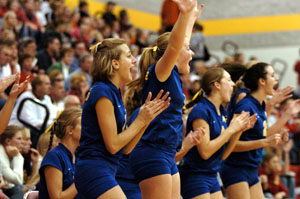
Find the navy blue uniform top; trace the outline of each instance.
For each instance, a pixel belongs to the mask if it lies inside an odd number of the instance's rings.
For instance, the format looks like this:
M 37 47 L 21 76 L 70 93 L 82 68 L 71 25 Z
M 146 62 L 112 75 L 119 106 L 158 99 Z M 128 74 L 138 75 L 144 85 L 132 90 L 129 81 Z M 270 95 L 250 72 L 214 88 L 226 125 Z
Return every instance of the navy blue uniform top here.
M 119 163 L 116 176 L 116 179 L 124 179 L 136 182 L 138 185 L 138 183 L 135 179 L 135 177 L 132 170 L 129 160 L 129 155 L 126 155 L 124 153 Z M 129 126 L 136 118 L 138 114 L 140 109 L 138 107 L 132 114 L 130 118 L 127 123 L 127 126 Z
M 121 97 L 121 93 L 119 89 L 115 85 L 109 81 L 104 82 L 98 82 L 94 83 L 91 89 L 86 98 L 86 100 L 83 106 L 82 117 L 82 122 L 80 144 L 76 152 L 76 157 L 80 159 L 85 159 L 102 158 L 106 159 L 112 163 L 117 164 L 122 155 L 122 150 L 113 155 L 106 149 L 100 127 L 98 123 L 97 115 L 95 107 L 97 102 L 101 97 L 105 97 L 109 99 L 112 103 L 114 107 L 114 112 L 116 120 L 117 130 L 118 133 L 122 132 L 126 127 L 126 111 Z
M 233 113 L 235 109 L 235 107 L 237 103 L 236 101 L 238 96 L 239 96 L 239 94 L 243 93 L 248 94 L 249 92 L 250 91 L 246 88 L 242 88 L 238 90 L 237 91 L 231 98 L 230 102 L 228 104 L 227 109 L 228 117 L 228 121 L 231 121 L 231 119 L 233 115 Z
M 73 158 L 72 154 L 64 145 L 60 143 L 57 147 L 47 153 L 44 158 L 41 164 L 41 166 L 39 170 L 40 176 L 40 181 L 39 198 L 47 199 L 49 196 L 45 176 L 44 169 L 46 166 L 50 166 L 54 167 L 58 169 L 62 172 L 63 176 L 63 185 L 62 189 L 63 191 L 70 187 L 73 183 L 74 179 L 75 168 L 75 164 L 73 164 Z M 56 182 L 51 182 L 54 183 Z
M 153 99 L 158 93 L 162 88 L 165 92 L 169 91 L 170 93 L 169 97 L 171 97 L 170 106 L 155 118 L 150 124 L 143 135 L 138 145 L 145 143 L 155 147 L 160 148 L 171 153 L 176 153 L 176 148 L 178 141 L 182 135 L 183 128 L 182 113 L 182 108 L 184 105 L 184 100 L 185 98 L 179 73 L 177 67 L 175 66 L 167 80 L 161 83 L 157 78 L 155 72 L 155 65 L 151 65 L 148 70 L 145 79 L 143 91 L 143 104 L 147 97 L 149 92 L 152 92 Z
M 265 103 L 262 104 L 250 94 L 246 94 L 248 95 L 235 105 L 234 114 L 238 114 L 244 111 L 249 112 L 251 116 L 256 113 L 257 115 L 257 120 L 253 128 L 243 132 L 240 138 L 241 141 L 251 141 L 266 138 L 267 132 L 267 117 L 265 109 Z M 233 152 L 225 161 L 226 164 L 241 166 L 248 166 L 254 168 L 258 168 L 262 159 L 262 153 L 263 149 L 262 148 L 243 152 Z
M 192 125 L 194 120 L 201 119 L 205 121 L 209 126 L 210 136 L 210 140 L 216 139 L 227 127 L 227 113 L 221 105 L 220 108 L 220 115 L 218 115 L 216 108 L 207 98 L 203 97 L 199 103 L 193 108 L 188 117 L 187 124 L 187 130 L 188 134 L 191 130 L 194 130 Z M 224 144 L 219 150 L 214 153 L 211 157 L 205 160 L 201 157 L 196 146 L 191 149 L 183 159 L 183 165 L 181 171 L 184 172 L 191 172 L 191 173 L 195 172 L 216 173 L 220 168 L 222 161 L 222 156 L 224 152 L 225 146 Z

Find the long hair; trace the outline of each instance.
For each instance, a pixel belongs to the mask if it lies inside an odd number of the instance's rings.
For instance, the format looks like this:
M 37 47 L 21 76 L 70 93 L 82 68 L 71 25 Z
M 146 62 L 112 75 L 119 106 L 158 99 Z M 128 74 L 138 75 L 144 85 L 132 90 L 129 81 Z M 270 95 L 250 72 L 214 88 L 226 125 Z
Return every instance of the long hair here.
M 92 53 L 94 57 L 92 67 L 91 69 L 92 83 L 94 83 L 98 81 L 104 81 L 109 79 L 112 77 L 114 70 L 113 72 L 112 59 L 119 60 L 122 52 L 122 50 L 120 47 L 122 44 L 126 44 L 124 40 L 120 39 L 108 38 L 110 39 L 105 39 L 101 42 L 100 42 L 93 47 Z
M 142 53 L 138 66 L 140 72 L 140 76 L 136 79 L 131 82 L 127 85 L 127 89 L 124 96 L 124 101 L 128 116 L 130 116 L 134 110 L 142 105 L 142 89 L 144 84 L 145 78 L 147 72 L 149 67 L 153 64 L 157 63 L 157 62 L 163 55 L 168 45 L 168 43 L 170 36 L 170 32 L 163 33 L 165 34 L 160 35 L 156 42 L 156 46 L 155 47 L 145 48 Z
M 201 81 L 201 85 L 200 89 L 194 96 L 190 102 L 184 106 L 184 110 L 188 109 L 192 107 L 199 102 L 200 102 L 204 95 L 204 94 L 208 96 L 210 95 L 213 87 L 214 82 L 220 82 L 223 77 L 225 69 L 219 67 L 217 68 L 212 68 L 207 71 L 203 76 Z
M 247 88 L 252 92 L 256 91 L 258 88 L 258 81 L 260 78 L 265 79 L 267 74 L 266 67 L 270 65 L 269 64 L 262 62 L 258 62 L 260 63 L 255 64 L 250 68 L 247 70 L 243 79 L 244 83 L 246 87 Z
M 67 128 L 69 125 L 71 128 L 75 128 L 78 121 L 78 118 L 81 117 L 82 111 L 81 109 L 76 108 L 72 108 L 63 111 L 54 123 L 52 128 L 51 131 L 50 141 L 48 149 L 48 151 L 50 150 L 52 146 L 53 138 L 54 134 L 58 137 L 56 138 L 62 139 L 65 137 Z

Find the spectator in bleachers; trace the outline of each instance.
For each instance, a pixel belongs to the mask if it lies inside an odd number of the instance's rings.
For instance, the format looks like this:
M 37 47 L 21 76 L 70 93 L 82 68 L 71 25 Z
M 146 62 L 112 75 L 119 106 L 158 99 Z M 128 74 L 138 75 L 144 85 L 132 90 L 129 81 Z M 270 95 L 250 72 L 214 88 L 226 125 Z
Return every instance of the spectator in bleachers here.
M 81 108 L 81 104 L 80 100 L 77 96 L 73 95 L 67 95 L 64 99 L 64 110 L 66 110 L 72 108 Z
M 22 148 L 22 128 L 15 126 L 7 126 L 0 138 L 1 143 L 0 148 L 0 164 L 2 169 L 3 175 L 4 180 L 8 182 L 8 185 L 4 192 L 9 198 L 14 199 L 21 199 L 23 196 L 22 186 L 23 182 L 23 169 L 24 159 L 20 152 Z
M 85 99 L 85 96 L 89 88 L 88 83 L 88 79 L 86 74 L 82 73 L 76 73 L 78 74 L 74 74 L 70 79 L 70 91 L 66 94 L 69 95 L 76 95 L 80 100 L 80 101 L 82 105 Z
M 16 36 L 14 32 L 11 30 L 8 29 L 4 30 L 1 34 L 0 40 L 3 41 L 8 40 L 12 40 L 12 41 L 16 40 Z
M 35 75 L 36 74 L 32 73 L 33 65 L 32 65 L 34 58 L 31 54 L 25 53 L 20 56 L 19 62 L 21 66 L 20 81 L 20 83 L 24 82 L 27 78 L 28 75 L 29 77 L 29 82 L 30 84 L 31 83 Z M 30 90 L 31 90 L 31 86 L 29 83 L 28 87 L 25 89 Z
M 37 150 L 31 147 L 32 142 L 31 141 L 30 133 L 29 129 L 25 128 L 23 128 L 22 133 L 22 146 L 21 153 L 24 159 L 24 168 L 23 166 L 24 172 L 24 177 L 23 175 L 24 181 L 23 179 L 24 185 L 23 190 L 28 190 L 26 189 L 31 188 L 27 186 L 29 185 L 30 187 L 31 185 L 27 183 L 30 182 L 32 177 L 36 175 L 38 172 L 39 167 L 38 162 L 39 154 Z
M 13 55 L 13 50 L 11 46 L 6 43 L 2 43 L 1 45 L 0 43 L 0 78 L 6 77 L 13 74 L 12 71 L 11 67 L 10 67 L 9 63 L 11 59 L 12 53 Z
M 17 16 L 14 11 L 9 11 L 7 12 L 6 12 L 3 18 L 2 24 L 1 33 L 5 30 L 10 30 L 14 32 L 16 37 L 17 35 L 18 37 L 16 26 L 17 28 L 18 23 L 17 18 Z
M 81 2 L 79 4 L 79 12 L 81 17 L 89 17 L 89 12 L 88 3 L 85 1 Z
M 80 66 L 79 65 L 79 59 L 83 54 L 87 53 L 87 50 L 84 42 L 80 41 L 75 41 L 72 45 L 73 50 L 74 48 L 74 55 L 75 53 L 72 64 L 71 65 L 71 70 L 73 71 L 77 70 Z
M 56 78 L 61 75 L 62 76 L 61 72 L 57 70 L 53 70 L 49 75 L 51 84 L 50 95 L 49 95 L 51 99 L 53 106 L 52 105 L 54 114 L 56 111 L 56 115 L 64 109 L 64 104 L 63 100 L 65 95 L 65 84 L 63 79 L 61 78 Z
M 288 196 L 288 191 L 286 187 L 282 184 L 280 177 L 280 175 L 282 171 L 282 166 L 279 157 L 275 154 L 268 154 L 264 156 L 263 160 L 264 170 L 266 177 L 264 176 L 260 176 L 261 181 L 262 179 L 262 184 L 264 191 L 265 192 L 269 192 L 273 195 L 271 197 L 267 197 L 267 198 L 271 198 L 282 199 Z
M 193 57 L 193 61 L 201 60 L 203 61 L 207 61 L 210 59 L 210 55 L 208 50 L 205 44 L 205 37 L 203 33 L 203 27 L 201 24 L 197 23 L 195 23 L 193 28 L 193 32 L 191 37 L 190 48 L 194 51 L 195 55 Z
M 47 71 L 48 75 L 51 71 L 56 70 L 57 70 L 61 71 L 65 79 L 67 78 L 72 71 L 71 70 L 70 66 L 73 60 L 74 54 L 74 52 L 72 48 L 64 48 L 61 50 L 60 57 L 61 55 L 61 60 L 52 65 Z
M 79 41 L 83 41 L 84 42 L 86 46 L 90 46 L 90 37 L 91 25 L 91 21 L 90 17 L 81 17 L 79 21 L 79 28 L 75 29 L 72 34 L 72 36 L 75 40 Z
M 53 64 L 57 62 L 57 57 L 59 53 L 60 47 L 60 42 L 58 38 L 56 37 L 51 36 L 47 38 L 46 39 L 46 48 L 39 51 L 38 50 L 37 56 L 36 56 L 38 60 L 37 64 L 41 72 L 46 72 L 49 67 Z
M 50 92 L 50 81 L 47 75 L 42 74 L 37 76 L 33 79 L 31 84 L 32 86 L 32 91 L 27 91 L 21 94 L 17 101 L 12 114 L 11 118 L 10 123 L 21 127 L 25 127 L 30 128 L 32 142 L 32 146 L 35 147 L 40 133 L 44 131 L 47 126 L 51 124 L 54 118 L 56 117 L 56 113 L 53 113 L 52 104 L 50 97 L 48 96 Z M 49 112 L 49 118 L 45 126 L 43 126 L 44 119 L 46 118 L 46 112 L 45 108 L 29 100 L 23 106 L 22 110 L 19 110 L 20 104 L 28 98 L 34 101 L 42 104 L 46 106 Z M 20 112 L 18 117 L 18 111 Z
M 32 62 L 33 67 L 35 67 L 37 63 L 37 61 L 38 61 L 36 57 L 37 49 L 36 41 L 32 38 L 28 37 L 26 37 L 22 39 L 19 44 L 19 56 L 26 52 L 26 53 L 30 54 L 34 57 L 33 64 Z
M 88 81 L 89 86 L 91 86 L 92 80 L 91 82 L 91 77 L 89 73 L 93 62 L 93 56 L 88 53 L 84 54 L 80 57 L 79 62 L 80 68 L 77 69 L 70 74 L 67 78 L 65 82 L 66 90 L 70 90 L 70 81 L 71 77 L 75 74 L 82 73 L 86 74 Z
M 21 25 L 24 20 L 26 16 L 25 12 L 24 11 L 20 5 L 19 1 L 17 0 L 10 0 L 9 2 L 8 0 L 7 6 L 8 10 L 12 11 L 16 13 L 19 24 L 20 23 Z
M 103 15 L 102 17 L 107 25 L 108 25 L 112 27 L 114 21 L 118 20 L 117 19 L 115 15 L 114 16 L 113 12 L 116 4 L 114 3 L 116 2 L 108 1 L 106 5 L 106 11 Z
M 129 19 L 129 17 L 128 12 L 124 9 L 119 12 L 119 17 L 120 29 L 121 27 L 120 31 L 127 31 L 130 26 L 132 25 Z
M 1 0 L 0 3 L 0 18 L 3 18 L 4 15 L 7 10 L 7 6 L 6 6 L 8 1 L 6 0 Z

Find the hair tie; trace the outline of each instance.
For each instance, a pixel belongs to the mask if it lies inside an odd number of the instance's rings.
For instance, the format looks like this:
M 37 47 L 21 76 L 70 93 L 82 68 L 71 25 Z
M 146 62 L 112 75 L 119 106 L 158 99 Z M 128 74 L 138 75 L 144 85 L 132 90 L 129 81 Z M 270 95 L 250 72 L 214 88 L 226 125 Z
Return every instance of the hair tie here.
M 95 45 L 89 48 L 89 50 L 97 49 L 94 51 L 98 52 L 97 51 L 98 46 L 102 44 L 102 40 L 101 42 L 99 42 Z
M 158 48 L 158 46 L 154 46 L 153 49 L 154 52 L 156 52 Z
M 203 92 L 203 89 L 202 88 L 193 96 L 192 101 L 194 101 L 199 95 L 199 94 Z
M 54 129 L 57 123 L 57 119 L 55 119 L 51 124 L 45 131 L 44 133 L 48 133 L 52 128 Z M 57 114 L 57 118 L 59 118 L 59 117 L 63 111 L 61 111 Z
M 57 120 L 54 120 L 51 124 L 45 131 L 44 133 L 48 133 L 52 128 L 53 127 L 56 125 Z

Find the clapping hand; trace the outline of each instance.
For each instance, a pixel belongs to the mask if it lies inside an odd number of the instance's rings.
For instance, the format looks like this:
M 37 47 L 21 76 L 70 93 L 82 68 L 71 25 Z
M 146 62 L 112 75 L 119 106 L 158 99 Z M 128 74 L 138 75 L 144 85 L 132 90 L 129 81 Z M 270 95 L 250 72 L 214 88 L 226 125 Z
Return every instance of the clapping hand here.
M 170 103 L 171 98 L 167 96 L 169 96 L 169 92 L 165 93 L 163 97 L 161 97 L 164 91 L 162 89 L 153 100 L 151 100 L 152 94 L 153 93 L 149 92 L 148 96 L 145 102 L 141 107 L 139 113 L 138 118 L 146 124 L 150 123 L 154 118 L 168 107 Z

